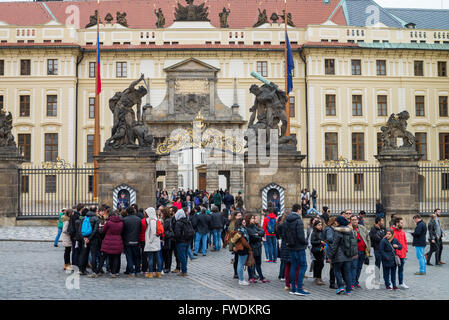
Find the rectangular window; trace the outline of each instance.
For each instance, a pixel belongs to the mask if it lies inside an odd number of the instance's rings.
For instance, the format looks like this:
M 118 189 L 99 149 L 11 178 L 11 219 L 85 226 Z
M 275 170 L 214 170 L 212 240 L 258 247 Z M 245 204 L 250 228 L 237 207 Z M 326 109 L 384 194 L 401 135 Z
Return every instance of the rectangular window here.
M 3 76 L 4 74 L 4 60 L 0 60 L 0 76 Z
M 27 175 L 23 176 L 21 176 L 21 188 L 20 188 L 22 193 L 28 193 L 29 191 L 29 176 Z
M 20 151 L 22 152 L 26 162 L 31 162 L 31 134 L 18 134 L 18 146 Z
M 96 62 L 89 62 L 89 78 L 95 78 L 96 76 Z
M 444 160 L 449 159 L 449 133 L 440 133 L 439 136 L 440 154 L 440 160 Z
M 354 173 L 354 191 L 364 191 L 364 177 L 363 173 Z
M 20 110 L 19 110 L 21 118 L 22 117 L 29 117 L 30 115 L 30 96 L 28 95 L 21 95 L 20 98 Z
M 444 190 L 449 190 L 449 173 L 442 173 L 441 176 L 441 182 L 442 184 L 441 189 Z
M 20 67 L 20 75 L 30 75 L 31 73 L 31 60 L 27 59 L 29 60 L 21 60 Z
M 326 97 L 326 116 L 336 116 L 336 95 L 332 94 L 327 94 Z
M 95 98 L 93 97 L 89 97 L 89 117 L 90 119 L 94 119 L 95 117 Z
M 56 175 L 46 175 L 45 178 L 45 192 L 48 193 L 56 193 Z
M 328 161 L 333 160 L 337 160 L 338 158 L 338 134 L 336 133 L 325 133 L 325 160 Z
M 415 96 L 415 100 L 416 116 L 425 116 L 425 115 L 424 96 Z
M 56 133 L 45 133 L 45 161 L 48 162 L 56 162 L 56 159 L 58 155 L 58 134 Z
M 361 75 L 361 60 L 351 60 L 352 68 L 352 75 Z
M 87 135 L 87 161 L 88 163 L 92 163 L 93 162 L 94 146 L 94 135 Z
M 50 117 L 56 117 L 57 115 L 57 96 L 55 95 L 47 95 L 47 116 Z
M 439 111 L 440 117 L 448 117 L 448 97 L 446 96 L 439 96 Z
M 335 75 L 335 59 L 325 59 L 325 74 L 328 75 Z
M 91 193 L 93 192 L 93 180 L 94 176 L 93 175 L 89 175 L 88 178 L 88 192 Z
M 427 133 L 421 133 L 417 132 L 416 134 L 415 132 L 416 142 L 416 149 L 418 153 L 423 155 L 421 159 L 422 160 L 427 160 Z
M 3 95 L 0 95 L 0 108 L 1 110 L 4 106 L 4 99 Z
M 47 62 L 47 74 L 50 75 L 57 75 L 58 73 L 58 60 L 56 59 L 48 59 Z
M 127 63 L 125 62 L 117 62 L 116 65 L 116 77 L 120 78 L 124 78 L 127 77 Z
M 414 75 L 417 76 L 422 76 L 424 75 L 423 68 L 423 61 L 414 61 Z
M 387 96 L 385 95 L 379 95 L 377 96 L 378 112 L 378 116 L 387 116 Z
M 364 133 L 352 133 L 352 160 L 359 161 L 364 161 Z
M 438 64 L 438 76 L 441 77 L 446 77 L 447 75 L 447 62 L 441 61 L 439 61 Z
M 355 116 L 361 116 L 363 115 L 362 110 L 362 96 L 360 95 L 353 95 L 352 98 L 352 115 Z
M 337 174 L 327 174 L 327 191 L 337 191 Z
M 257 61 L 257 72 L 261 75 L 265 77 L 269 76 L 268 75 L 267 68 L 267 61 Z
M 382 76 L 386 75 L 386 60 L 377 60 L 376 63 L 377 76 L 378 75 Z
M 295 116 L 295 97 L 289 97 L 290 101 L 290 115 L 289 113 L 290 118 L 294 118 Z
M 377 138 L 377 154 L 379 154 L 382 148 L 382 142 L 381 135 L 383 134 L 378 132 L 376 136 Z

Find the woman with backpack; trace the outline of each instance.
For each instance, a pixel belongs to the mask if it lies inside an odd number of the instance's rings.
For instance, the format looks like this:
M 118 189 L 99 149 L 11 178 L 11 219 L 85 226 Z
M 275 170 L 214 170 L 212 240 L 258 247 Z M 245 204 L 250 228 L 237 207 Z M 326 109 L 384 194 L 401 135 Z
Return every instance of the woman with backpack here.
M 67 209 L 61 219 L 62 223 L 62 238 L 61 236 L 63 247 L 65 248 L 64 253 L 64 270 L 72 271 L 71 265 L 70 262 L 70 255 L 72 247 L 72 243 L 70 235 L 68 232 L 68 228 L 70 219 L 71 214 L 72 216 L 73 210 L 71 209 Z
M 235 223 L 235 230 L 231 232 L 231 238 L 230 242 L 233 243 L 233 251 L 237 253 L 238 259 L 237 272 L 240 285 L 250 285 L 244 278 L 244 267 L 247 263 L 247 259 L 250 257 L 254 260 L 251 246 L 249 244 L 249 236 L 248 232 L 246 228 L 246 223 L 244 219 L 238 219 Z M 254 264 L 254 263 L 250 261 L 251 268 Z
M 396 285 L 396 269 L 399 263 L 400 266 L 400 258 L 397 259 L 396 250 L 402 250 L 402 246 L 398 240 L 394 236 L 394 230 L 388 229 L 385 236 L 381 241 L 379 245 L 379 251 L 382 257 L 383 274 L 386 288 L 388 290 L 398 290 L 398 287 Z M 391 278 L 391 284 L 390 281 L 390 276 Z M 393 289 L 391 286 L 392 283 Z
M 277 217 L 275 213 L 276 208 L 272 207 L 268 207 L 268 215 L 264 219 L 263 225 L 262 227 L 265 233 L 266 242 L 268 253 L 267 259 L 266 261 L 267 263 L 271 262 L 276 263 L 277 259 L 277 240 L 275 232 L 276 222 Z
M 165 274 L 169 273 L 171 269 L 173 253 L 175 248 L 174 244 L 174 233 L 172 223 L 172 217 L 171 212 L 169 208 L 163 208 L 162 211 L 162 215 L 164 231 L 165 236 L 162 248 L 162 254 L 164 265 L 163 272 Z
M 176 212 L 175 217 L 175 223 L 174 230 L 177 249 L 177 253 L 180 261 L 181 267 L 181 271 L 177 276 L 187 276 L 187 269 L 188 255 L 191 242 L 195 234 L 192 224 L 188 218 L 184 210 L 181 209 Z
M 118 215 L 118 210 L 114 210 L 109 216 L 106 222 L 101 231 L 104 236 L 101 247 L 101 251 L 105 253 L 109 260 L 111 273 L 111 277 L 115 278 L 119 276 L 120 268 L 120 256 L 123 251 L 124 247 L 122 238 L 123 224 L 123 220 Z
M 317 285 L 324 285 L 324 283 L 321 278 L 322 278 L 322 270 L 324 266 L 324 258 L 325 246 L 326 244 L 323 237 L 323 225 L 321 220 L 317 220 L 313 225 L 313 229 L 311 235 L 310 242 L 312 247 L 311 252 L 314 258 L 313 276 Z
M 153 207 L 149 207 L 145 211 L 148 216 L 146 223 L 147 226 L 145 234 L 145 245 L 144 250 L 147 254 L 148 260 L 148 273 L 146 274 L 146 278 L 153 278 L 153 276 L 160 278 L 161 276 L 159 251 L 161 250 L 161 246 L 160 237 L 163 237 L 163 229 L 161 223 L 157 220 L 156 211 Z M 156 262 L 156 271 L 154 274 L 154 259 Z
M 270 282 L 263 276 L 261 267 L 262 261 L 262 238 L 264 235 L 264 230 L 258 225 L 256 216 L 252 214 L 246 214 L 244 218 L 246 227 L 249 237 L 249 243 L 252 249 L 255 262 L 255 264 L 252 268 L 248 268 L 249 282 L 252 283 L 258 283 L 255 279 L 255 275 L 256 269 L 259 276 L 260 282 L 265 283 Z
M 328 249 L 331 244 L 333 243 L 334 233 L 334 228 L 337 224 L 335 222 L 337 217 L 335 216 L 331 216 L 333 217 L 330 217 L 323 231 L 324 239 L 326 243 L 326 249 Z M 334 267 L 332 263 L 330 263 L 330 267 L 329 272 L 330 283 L 329 288 L 333 289 L 337 289 L 335 282 L 336 280 L 335 278 Z M 326 258 L 326 260 L 329 264 L 329 260 L 327 252 L 328 250 L 326 250 L 325 254 Z

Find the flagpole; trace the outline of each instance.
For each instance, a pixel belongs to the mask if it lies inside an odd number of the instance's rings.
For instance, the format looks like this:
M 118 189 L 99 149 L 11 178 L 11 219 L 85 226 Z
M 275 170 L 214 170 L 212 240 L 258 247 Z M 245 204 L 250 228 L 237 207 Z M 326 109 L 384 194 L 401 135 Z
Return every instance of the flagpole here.
M 98 85 L 99 73 L 98 75 L 100 69 L 98 65 L 99 61 L 98 57 L 100 44 L 99 41 L 100 8 L 99 3 L 100 5 L 100 0 L 98 0 L 97 3 L 97 56 L 96 71 L 95 90 L 96 94 L 95 96 L 94 115 L 95 119 L 94 144 L 94 168 L 93 195 L 93 200 L 98 203 L 98 184 L 99 186 L 97 167 L 98 169 L 98 163 L 96 158 L 99 154 L 100 150 L 100 131 L 99 106 L 100 94 L 98 91 Z
M 287 125 L 286 136 L 290 136 L 290 102 L 288 90 L 288 69 L 287 48 L 287 0 L 284 0 L 284 16 L 285 36 L 285 51 L 284 49 L 285 57 L 285 65 L 284 69 L 285 79 L 285 89 L 287 100 L 286 107 Z

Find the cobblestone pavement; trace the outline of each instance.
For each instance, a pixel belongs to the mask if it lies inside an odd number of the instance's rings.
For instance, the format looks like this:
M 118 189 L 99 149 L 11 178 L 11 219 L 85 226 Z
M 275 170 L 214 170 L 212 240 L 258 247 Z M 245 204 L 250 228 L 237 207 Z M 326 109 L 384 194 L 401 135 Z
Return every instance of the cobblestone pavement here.
M 334 291 L 327 286 L 317 287 L 311 278 L 305 279 L 305 288 L 312 293 L 307 297 L 291 296 L 284 289 L 284 283 L 277 279 L 280 263 L 263 263 L 262 267 L 265 277 L 272 282 L 265 284 L 259 283 L 244 287 L 238 285 L 238 280 L 234 279 L 230 253 L 227 249 L 216 252 L 208 252 L 206 258 L 200 255 L 193 261 L 189 261 L 188 268 L 189 277 L 182 278 L 173 274 L 163 275 L 161 279 L 130 278 L 122 274 L 115 280 L 106 275 L 93 279 L 86 277 L 79 277 L 79 289 L 67 289 L 66 282 L 73 285 L 73 277 L 63 272 L 63 247 L 54 248 L 52 243 L 41 242 L 0 241 L 0 299 L 93 299 L 110 300 L 143 299 L 147 300 L 160 299 L 224 300 L 235 299 L 266 300 L 325 300 L 434 299 L 447 299 L 449 295 L 449 265 L 438 267 L 427 266 L 427 276 L 417 276 L 413 274 L 418 268 L 414 247 L 410 248 L 409 259 L 405 266 L 405 282 L 411 289 L 388 293 L 385 289 L 371 290 L 366 289 L 366 279 L 372 275 L 365 273 L 366 265 L 360 281 L 363 288 L 356 290 L 352 296 L 337 296 Z M 326 283 L 329 267 L 327 263 L 322 274 Z M 443 261 L 449 262 L 448 248 L 443 253 Z M 126 262 L 122 254 L 122 272 Z

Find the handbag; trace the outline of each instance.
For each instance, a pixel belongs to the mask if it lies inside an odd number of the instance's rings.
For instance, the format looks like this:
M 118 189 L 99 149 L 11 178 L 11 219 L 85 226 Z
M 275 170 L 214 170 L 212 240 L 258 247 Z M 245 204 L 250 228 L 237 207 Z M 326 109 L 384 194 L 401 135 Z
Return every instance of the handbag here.
M 390 242 L 389 243 L 393 251 L 394 258 L 396 266 L 399 266 L 397 267 L 401 266 L 401 259 L 397 256 L 396 251 L 396 249 L 392 246 Z
M 252 268 L 255 264 L 255 261 L 254 256 L 252 251 L 250 251 L 248 255 L 248 257 L 245 263 L 245 266 Z

